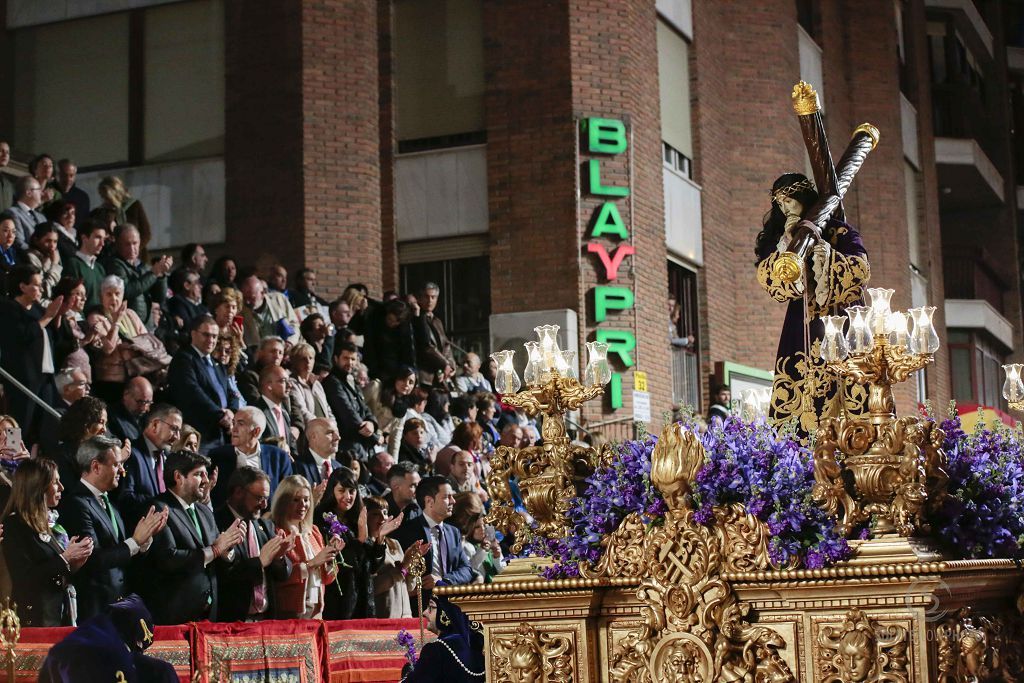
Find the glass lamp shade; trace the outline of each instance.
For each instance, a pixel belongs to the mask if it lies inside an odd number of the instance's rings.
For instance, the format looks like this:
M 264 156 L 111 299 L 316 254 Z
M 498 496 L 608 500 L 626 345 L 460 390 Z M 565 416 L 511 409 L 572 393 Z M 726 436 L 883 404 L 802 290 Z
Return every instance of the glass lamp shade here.
M 1006 378 L 1003 385 L 1002 394 L 1007 401 L 1013 403 L 1024 401 L 1024 381 L 1021 376 L 1024 369 L 1024 365 L 1020 364 L 1009 364 L 1002 366 L 1006 374 Z
M 535 386 L 539 385 L 545 370 L 539 344 L 536 340 L 523 343 L 528 355 L 526 367 L 524 371 L 524 380 L 528 386 Z
M 846 334 L 849 353 L 854 354 L 861 354 L 869 352 L 874 347 L 874 341 L 869 324 L 868 318 L 869 308 L 862 306 L 852 306 L 847 308 L 847 316 L 849 320 L 849 327 Z
M 870 288 L 866 290 L 871 300 L 868 317 L 868 322 L 870 325 L 872 334 L 887 334 L 887 330 L 888 318 L 891 311 L 891 298 L 895 290 L 882 288 Z
M 612 372 L 607 359 L 608 344 L 595 341 L 586 343 L 588 355 L 588 362 L 584 374 L 584 383 L 589 386 L 602 386 L 607 385 L 611 378 Z
M 909 342 L 909 350 L 916 354 L 931 354 L 937 351 L 940 345 L 940 341 L 933 325 L 932 317 L 936 309 L 933 305 L 916 308 L 908 309 L 908 314 L 912 317 L 913 327 Z
M 503 350 L 491 354 L 491 357 L 497 365 L 497 369 L 495 377 L 495 390 L 501 394 L 512 394 L 517 392 L 521 387 L 521 381 L 514 368 L 514 351 L 510 350 Z
M 890 344 L 897 346 L 905 346 L 908 341 L 908 331 L 907 316 L 902 312 L 896 311 L 890 313 L 887 326 L 889 335 Z
M 558 334 L 560 327 L 557 325 L 543 325 L 533 328 L 538 337 L 539 346 L 544 371 L 556 369 L 560 361 L 561 352 L 558 345 Z
M 842 316 L 823 316 L 822 318 L 825 328 L 825 334 L 820 347 L 821 358 L 828 363 L 837 362 L 843 360 L 848 356 L 849 350 L 843 328 L 846 318 Z
M 562 350 L 560 358 L 561 362 L 558 367 L 559 371 L 563 376 L 578 380 L 577 357 L 576 351 L 572 350 Z

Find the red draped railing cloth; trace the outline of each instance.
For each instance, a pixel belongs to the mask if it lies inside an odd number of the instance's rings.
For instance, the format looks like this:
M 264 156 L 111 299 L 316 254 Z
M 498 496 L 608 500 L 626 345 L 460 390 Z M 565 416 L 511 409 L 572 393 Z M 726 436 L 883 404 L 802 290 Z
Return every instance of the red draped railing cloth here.
M 230 624 L 203 622 L 177 626 L 157 626 L 154 632 L 154 642 L 147 653 L 173 663 L 182 683 L 188 683 L 193 672 L 200 672 L 203 683 L 243 680 L 247 673 L 251 680 L 292 680 L 303 683 L 393 683 L 399 680 L 406 652 L 397 642 L 396 635 L 403 628 L 418 637 L 418 621 L 414 619 L 368 619 L 361 620 L 324 622 L 311 620 L 272 621 Z M 37 683 L 39 669 L 51 646 L 65 637 L 72 628 L 23 628 L 16 656 L 16 683 Z

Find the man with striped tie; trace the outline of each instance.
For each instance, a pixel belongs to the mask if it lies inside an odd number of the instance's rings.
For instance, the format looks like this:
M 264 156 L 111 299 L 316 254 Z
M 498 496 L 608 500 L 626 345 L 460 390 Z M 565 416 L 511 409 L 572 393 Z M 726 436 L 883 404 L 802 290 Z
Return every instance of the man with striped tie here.
M 71 537 L 92 537 L 93 553 L 72 579 L 77 593 L 78 619 L 83 620 L 100 613 L 109 604 L 126 596 L 126 570 L 133 556 L 149 551 L 154 535 L 164 528 L 168 517 L 166 509 L 158 513 L 150 506 L 131 532 L 108 495 L 117 488 L 123 471 L 123 464 L 128 455 L 118 440 L 105 436 L 96 436 L 87 440 L 78 448 L 76 459 L 82 473 L 79 481 L 69 486 L 70 492 L 61 499 L 59 522 Z

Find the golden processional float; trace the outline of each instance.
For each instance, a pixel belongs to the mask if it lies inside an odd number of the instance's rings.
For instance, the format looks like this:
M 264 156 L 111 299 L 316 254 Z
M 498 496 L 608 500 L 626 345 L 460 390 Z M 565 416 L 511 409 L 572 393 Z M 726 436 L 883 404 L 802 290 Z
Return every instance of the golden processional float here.
M 604 551 L 596 565 L 580 564 L 580 578 L 546 579 L 538 575 L 539 557 L 515 559 L 494 583 L 439 588 L 484 628 L 487 680 L 497 683 L 811 682 L 939 682 L 1024 681 L 1024 574 L 1011 559 L 958 560 L 943 556 L 929 537 L 925 513 L 949 496 L 942 429 L 923 417 L 896 415 L 892 387 L 931 362 L 940 342 L 931 323 L 932 309 L 911 309 L 912 321 L 888 308 L 892 290 L 871 290 L 871 307 L 853 307 L 844 319 L 826 319 L 820 354 L 826 374 L 867 388 L 868 412 L 823 419 L 813 439 L 814 500 L 838 520 L 836 532 L 850 539 L 852 558 L 818 570 L 772 564 L 769 526 L 737 504 L 716 510 L 713 524 L 697 522 L 692 494 L 707 454 L 697 435 L 680 424 L 666 426 L 651 454 L 650 479 L 668 506 L 661 525 L 648 524 L 635 512 L 601 540 Z M 556 540 L 574 532 L 566 517 L 577 479 L 618 456 L 611 445 L 596 449 L 575 445 L 567 436 L 563 414 L 602 394 L 610 375 L 603 345 L 589 342 L 590 359 L 581 383 L 557 345 L 557 329 L 538 327 L 539 342 L 528 342 L 524 390 L 512 366 L 512 351 L 499 352 L 497 385 L 506 403 L 543 418 L 542 445 L 523 448 L 499 447 L 492 458 L 490 522 L 515 538 L 515 549 L 521 549 L 530 535 Z M 879 135 L 873 126 L 859 126 L 830 183 L 818 183 L 840 197 Z M 804 125 L 816 112 L 814 91 L 801 82 L 794 90 L 794 106 Z M 800 278 L 807 246 L 798 237 L 790 247 L 788 278 Z M 1011 401 L 1024 401 L 1021 366 L 1008 366 L 1006 394 Z M 532 525 L 513 507 L 509 479 L 517 479 Z M 803 126 L 812 157 L 829 151 Z M 826 217 L 837 201 L 827 198 L 820 215 Z

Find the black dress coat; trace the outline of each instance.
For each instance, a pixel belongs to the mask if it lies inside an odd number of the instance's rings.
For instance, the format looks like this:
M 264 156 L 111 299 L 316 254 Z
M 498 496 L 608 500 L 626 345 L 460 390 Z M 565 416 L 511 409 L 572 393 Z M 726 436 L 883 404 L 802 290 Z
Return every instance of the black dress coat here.
M 235 547 L 235 562 L 218 565 L 218 620 L 224 622 L 245 621 L 248 617 L 254 589 L 261 582 L 266 581 L 268 605 L 265 615 L 274 614 L 274 588 L 277 582 L 285 582 L 292 570 L 292 562 L 284 555 L 264 569 L 258 555 L 250 558 L 247 540 L 244 540 Z M 272 521 L 265 519 L 247 521 L 255 526 L 257 542 L 261 549 L 276 534 L 276 529 Z M 219 530 L 224 531 L 235 522 L 235 516 L 227 506 L 222 506 L 214 513 Z
M 323 616 L 327 620 L 337 620 L 371 618 L 376 616 L 375 597 L 373 587 L 373 576 L 382 568 L 384 561 L 385 545 L 368 542 L 361 542 L 356 538 L 355 529 L 350 526 L 350 531 L 343 535 L 345 545 L 341 554 L 348 567 L 340 566 L 335 585 L 325 587 L 325 604 Z M 315 512 L 315 522 L 326 542 L 330 535 L 327 524 L 322 519 L 322 510 Z
M 71 570 L 61 555 L 63 550 L 52 535 L 47 542 L 17 514 L 12 514 L 4 520 L 4 537 L 1 545 L 12 583 L 12 601 L 17 604 L 22 626 L 41 627 L 50 627 L 71 625 L 70 597 Z
M 230 563 L 233 555 L 213 560 L 209 565 L 204 564 L 204 549 L 212 544 L 219 534 L 212 510 L 205 505 L 197 503 L 195 507 L 202 532 L 201 538 L 184 508 L 170 490 L 154 498 L 154 503 L 159 511 L 167 507 L 170 511 L 167 526 L 154 537 L 153 544 L 145 558 L 148 579 L 142 587 L 145 603 L 151 609 L 155 624 L 183 624 L 191 621 L 216 620 L 218 611 L 217 563 Z
M 60 503 L 60 523 L 70 536 L 90 536 L 93 540 L 93 552 L 72 579 L 77 595 L 79 621 L 102 613 L 106 606 L 127 596 L 126 577 L 132 554 L 125 540 L 132 532 L 127 531 L 123 518 L 111 501 L 113 511 L 118 527 L 115 532 L 111 519 L 94 496 L 80 480 L 72 484 L 66 484 L 67 489 Z

